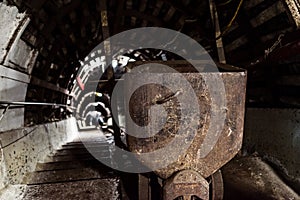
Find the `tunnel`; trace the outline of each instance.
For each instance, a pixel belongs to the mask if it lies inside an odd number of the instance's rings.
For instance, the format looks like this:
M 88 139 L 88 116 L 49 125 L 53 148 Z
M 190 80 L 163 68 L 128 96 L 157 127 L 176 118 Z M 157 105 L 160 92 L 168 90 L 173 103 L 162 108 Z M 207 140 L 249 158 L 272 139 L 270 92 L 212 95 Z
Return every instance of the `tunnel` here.
M 128 117 L 123 109 L 124 99 L 131 90 L 125 89 L 125 75 L 129 74 L 129 84 L 135 77 L 142 82 L 146 80 L 160 80 L 160 75 L 141 71 L 131 77 L 137 65 L 165 65 L 196 77 L 190 79 L 194 83 L 200 83 L 202 79 L 197 76 L 198 71 L 188 69 L 194 60 L 208 59 L 220 75 L 227 70 L 234 74 L 242 74 L 247 82 L 230 80 L 225 86 L 231 92 L 221 95 L 226 99 L 235 98 L 228 112 L 240 116 L 241 124 L 234 123 L 233 133 L 241 134 L 241 145 L 231 158 L 205 177 L 197 179 L 209 184 L 210 199 L 300 199 L 300 61 L 300 4 L 297 0 L 86 0 L 2 0 L 0 4 L 0 168 L 0 200 L 23 199 L 85 199 L 166 200 L 168 181 L 177 178 L 161 177 L 152 170 L 136 173 L 120 170 L 139 162 L 128 162 L 127 154 L 122 155 L 117 152 L 133 151 L 128 143 L 138 141 L 129 139 L 126 125 Z M 141 95 L 130 103 L 131 116 L 138 125 L 146 126 L 147 122 L 143 108 L 150 107 L 142 101 L 157 92 L 167 93 L 167 97 L 155 96 L 155 104 L 160 105 L 171 99 L 176 104 L 182 90 L 169 94 L 167 89 L 153 85 L 151 89 L 133 87 L 140 91 L 132 94 Z M 188 183 L 187 190 L 193 193 L 176 197 L 176 199 L 201 199 Z M 121 168 L 109 158 L 113 153 L 119 157 Z M 200 63 L 203 71 L 216 72 Z M 206 90 L 200 89 L 199 99 L 204 98 Z M 220 89 L 217 80 L 211 84 Z M 187 38 L 185 42 L 178 42 L 180 37 Z M 116 48 L 116 41 L 123 44 Z

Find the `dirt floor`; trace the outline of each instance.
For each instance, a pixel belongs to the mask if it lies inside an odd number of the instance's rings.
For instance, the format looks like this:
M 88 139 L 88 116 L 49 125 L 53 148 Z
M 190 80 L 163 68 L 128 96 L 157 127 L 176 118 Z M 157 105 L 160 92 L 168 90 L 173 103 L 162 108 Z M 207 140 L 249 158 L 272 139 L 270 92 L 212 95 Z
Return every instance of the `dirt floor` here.
M 252 156 L 245 157 L 235 158 L 222 168 L 223 179 L 224 181 L 224 199 L 227 200 L 300 200 L 300 196 L 286 184 L 268 164 L 263 161 L 260 157 Z

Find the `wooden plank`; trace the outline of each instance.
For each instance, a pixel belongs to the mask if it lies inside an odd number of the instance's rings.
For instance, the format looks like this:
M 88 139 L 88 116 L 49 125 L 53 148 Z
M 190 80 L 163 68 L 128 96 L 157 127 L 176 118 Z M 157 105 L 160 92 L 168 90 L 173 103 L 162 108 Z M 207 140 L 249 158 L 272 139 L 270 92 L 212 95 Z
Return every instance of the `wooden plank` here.
M 254 7 L 263 2 L 265 0 L 248 0 L 250 1 L 245 1 L 244 5 L 243 6 L 244 8 L 248 10 L 249 9 Z
M 300 100 L 300 97 L 293 97 L 281 96 L 283 97 L 279 97 L 280 104 L 281 103 L 286 104 L 286 105 L 298 107 L 300 108 L 300 102 L 299 104 Z
M 147 8 L 147 4 L 148 0 L 140 0 L 140 3 L 139 10 L 141 13 L 145 12 L 146 8 Z M 142 19 L 141 27 L 146 27 L 148 23 L 148 21 L 144 19 L 143 21 Z
M 257 43 L 260 43 L 260 36 L 257 32 L 256 29 L 254 29 L 249 21 L 249 19 L 245 12 L 240 12 L 238 17 L 237 20 L 239 28 L 243 30 L 246 34 L 248 40 L 249 40 L 248 44 L 251 48 L 252 47 Z M 253 51 L 253 48 L 250 50 Z
M 59 42 L 55 42 L 57 43 L 54 43 L 52 48 L 48 54 L 50 54 L 46 57 L 44 57 L 48 59 L 47 60 L 46 65 L 50 65 L 49 66 L 51 65 L 54 60 L 55 54 L 61 47 L 61 43 Z M 46 78 L 48 76 L 50 69 L 50 67 L 46 69 L 45 69 L 43 73 L 45 75 L 42 77 Z M 59 74 L 57 78 L 58 80 L 59 76 Z
M 226 52 L 230 52 L 238 48 L 243 45 L 245 45 L 248 41 L 248 39 L 246 35 L 244 35 L 238 38 L 228 45 L 227 44 L 225 48 Z
M 278 96 L 287 96 L 300 97 L 300 92 L 299 94 L 300 88 L 300 86 L 278 86 L 274 87 L 274 93 Z
M 116 34 L 122 29 L 120 28 L 123 14 L 124 6 L 124 4 L 125 0 L 119 0 L 118 3 L 118 5 L 115 16 L 115 20 L 113 26 L 113 34 Z
M 166 0 L 163 1 L 167 3 L 168 3 L 168 4 L 176 9 L 176 10 L 181 12 L 187 15 L 192 16 L 200 16 L 201 14 L 202 13 L 197 11 L 197 10 L 189 8 L 186 4 L 182 3 L 182 1 Z
M 277 79 L 276 83 L 279 85 L 286 86 L 300 86 L 300 75 L 293 75 L 289 76 L 283 76 Z
M 44 4 L 45 4 L 46 0 L 41 0 L 37 1 L 25 1 L 25 3 L 28 7 L 32 8 L 32 11 L 39 11 Z
M 133 16 L 137 18 L 141 19 L 154 23 L 155 26 L 163 26 L 164 24 L 164 22 L 158 18 L 154 16 L 145 14 L 135 10 L 125 10 L 127 11 L 123 11 L 123 15 L 126 16 Z
M 278 1 L 278 2 L 269 7 L 262 12 L 254 18 L 250 20 L 250 24 L 251 23 L 253 27 L 256 27 L 263 24 L 264 23 L 268 21 L 274 17 L 284 12 L 285 12 L 285 8 L 281 1 Z
M 153 12 L 153 16 L 158 16 L 163 5 L 163 2 L 161 1 L 157 1 L 156 6 L 155 4 L 155 8 Z
M 72 3 L 69 4 L 63 7 L 58 10 L 56 15 L 54 15 L 49 19 L 47 20 L 47 24 L 41 32 L 40 34 L 44 35 L 47 39 L 48 37 L 49 39 L 50 35 L 56 26 L 58 22 L 60 22 L 63 17 L 76 9 L 81 3 L 81 1 L 79 0 L 73 0 Z
M 140 12 L 144 12 L 145 11 L 147 6 L 147 1 L 149 0 L 141 0 L 139 1 L 140 3 L 139 10 Z
M 280 36 L 282 34 L 288 33 L 292 31 L 294 29 L 291 27 L 282 29 L 279 30 L 266 35 L 260 37 L 261 42 L 265 43 L 271 41 L 275 39 L 273 38 L 278 38 L 278 36 Z
M 176 10 L 173 6 L 171 6 L 164 18 L 164 21 L 168 22 L 169 21 L 170 21 L 174 14 L 175 14 Z

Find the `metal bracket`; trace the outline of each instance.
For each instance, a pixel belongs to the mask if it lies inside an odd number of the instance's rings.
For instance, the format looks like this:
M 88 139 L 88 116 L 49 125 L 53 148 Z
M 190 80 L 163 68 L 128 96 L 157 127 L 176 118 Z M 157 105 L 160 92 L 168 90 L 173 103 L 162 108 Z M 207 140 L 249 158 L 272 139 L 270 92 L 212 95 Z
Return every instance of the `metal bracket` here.
M 178 197 L 183 197 L 184 200 L 189 200 L 194 196 L 196 196 L 204 200 L 209 200 L 209 184 L 198 172 L 191 170 L 184 170 L 179 172 L 174 176 L 166 180 L 166 182 L 164 188 L 164 200 L 172 200 L 177 198 Z

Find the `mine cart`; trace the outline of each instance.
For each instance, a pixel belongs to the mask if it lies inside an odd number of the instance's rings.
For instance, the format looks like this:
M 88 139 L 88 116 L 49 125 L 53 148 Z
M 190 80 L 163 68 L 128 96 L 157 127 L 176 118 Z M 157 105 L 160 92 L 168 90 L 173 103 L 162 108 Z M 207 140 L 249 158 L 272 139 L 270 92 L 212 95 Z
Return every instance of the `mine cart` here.
M 129 103 L 128 107 L 130 116 L 126 116 L 126 121 L 133 120 L 137 125 L 145 127 L 165 114 L 166 119 L 163 123 L 163 127 L 154 135 L 138 137 L 127 135 L 127 143 L 130 151 L 141 155 L 158 151 L 165 148 L 165 152 L 158 157 L 154 156 L 150 159 L 141 159 L 142 163 L 152 169 L 163 180 L 163 200 L 172 200 L 179 197 L 185 199 L 222 199 L 223 191 L 222 177 L 219 169 L 233 158 L 241 148 L 242 143 L 245 105 L 246 77 L 246 72 L 238 68 L 220 63 L 215 66 L 204 66 L 199 62 L 200 67 L 195 68 L 185 61 L 170 61 L 158 63 L 150 61 L 145 67 L 161 65 L 167 66 L 177 71 L 159 69 L 147 73 L 131 71 L 135 67 L 146 63 L 135 63 L 128 68 L 129 79 L 126 84 L 127 91 L 135 91 L 126 96 Z M 189 104 L 198 103 L 199 112 L 187 119 L 185 110 L 180 110 L 184 103 Z M 190 142 L 187 148 L 174 158 L 174 152 L 182 147 L 184 142 Z M 195 96 L 185 96 L 186 86 L 187 81 L 194 92 Z M 127 123 L 125 128 L 129 132 L 134 132 L 137 127 Z M 169 89 L 172 85 L 183 86 L 175 90 Z M 150 109 L 156 105 L 161 105 L 160 109 Z M 177 79 L 178 72 L 184 79 Z M 138 83 L 149 83 L 138 87 Z M 155 163 L 160 163 L 162 167 L 156 167 Z M 147 128 L 155 130 L 155 126 Z M 190 109 L 188 104 L 185 109 Z

